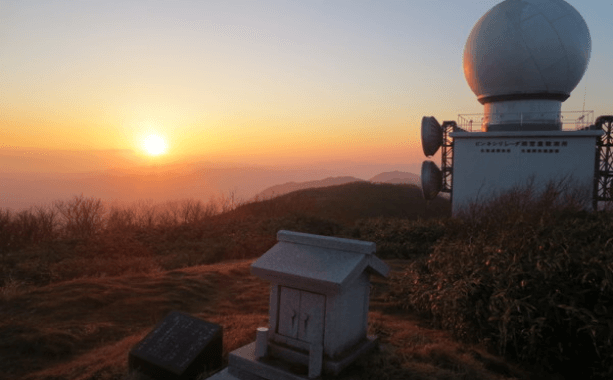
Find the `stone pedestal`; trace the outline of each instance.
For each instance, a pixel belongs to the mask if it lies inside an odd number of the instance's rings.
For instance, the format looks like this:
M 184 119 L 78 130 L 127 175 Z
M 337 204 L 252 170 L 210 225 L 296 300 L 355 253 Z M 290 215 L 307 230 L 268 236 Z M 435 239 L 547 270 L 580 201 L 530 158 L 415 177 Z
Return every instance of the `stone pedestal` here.
M 309 355 L 305 352 L 300 354 L 294 350 L 275 345 L 269 346 L 269 356 L 258 360 L 255 355 L 256 344 L 254 342 L 231 352 L 229 356 L 229 367 L 209 378 L 208 380 L 309 380 Z M 341 371 L 361 356 L 366 354 L 376 348 L 377 340 L 375 336 L 369 336 L 366 340 L 348 352 L 342 357 L 334 361 L 330 360 L 324 361 L 323 366 L 324 374 L 316 378 L 324 380 L 336 379 Z M 287 355 L 292 356 L 292 360 L 286 360 Z

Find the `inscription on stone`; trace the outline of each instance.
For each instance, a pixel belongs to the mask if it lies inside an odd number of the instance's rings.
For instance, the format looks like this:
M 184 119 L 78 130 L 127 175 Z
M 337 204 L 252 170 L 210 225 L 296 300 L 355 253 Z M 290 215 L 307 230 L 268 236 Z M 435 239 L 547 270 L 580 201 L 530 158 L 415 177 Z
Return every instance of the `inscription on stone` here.
M 222 343 L 222 329 L 219 325 L 199 319 L 184 313 L 173 311 L 160 322 L 147 336 L 132 349 L 129 355 L 129 364 L 131 369 L 135 369 L 156 379 L 169 379 L 184 380 L 195 379 L 201 372 L 221 367 Z

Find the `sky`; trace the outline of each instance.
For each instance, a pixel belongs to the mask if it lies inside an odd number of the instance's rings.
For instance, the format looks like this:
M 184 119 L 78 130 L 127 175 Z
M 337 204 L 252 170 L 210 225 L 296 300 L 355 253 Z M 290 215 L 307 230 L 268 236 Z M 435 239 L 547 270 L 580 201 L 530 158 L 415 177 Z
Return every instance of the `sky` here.
M 23 1 L 1 0 L 0 5 L 0 153 L 13 150 L 39 156 L 29 161 L 5 162 L 5 168 L 28 171 L 38 161 L 41 171 L 75 171 L 117 165 L 202 159 L 206 160 L 296 167 L 337 160 L 394 165 L 418 169 L 424 158 L 420 141 L 421 116 L 435 116 L 439 120 L 457 120 L 457 114 L 484 112 L 464 79 L 461 54 L 472 27 L 499 0 L 315 1 Z M 563 110 L 594 110 L 595 115 L 613 114 L 612 36 L 613 8 L 612 1 L 570 1 L 587 22 L 592 37 L 592 54 L 586 75 L 563 106 Z M 166 153 L 153 159 L 142 146 L 149 134 L 159 135 L 167 144 Z M 91 152 L 91 161 L 74 159 L 74 151 Z

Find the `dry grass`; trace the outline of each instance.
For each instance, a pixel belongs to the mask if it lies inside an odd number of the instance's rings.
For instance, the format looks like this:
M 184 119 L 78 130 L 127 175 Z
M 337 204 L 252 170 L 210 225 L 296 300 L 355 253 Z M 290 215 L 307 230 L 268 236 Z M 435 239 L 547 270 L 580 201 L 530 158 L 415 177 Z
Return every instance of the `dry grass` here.
M 374 280 L 371 297 L 370 330 L 380 336 L 382 349 L 347 370 L 344 379 L 556 379 L 564 376 L 543 373 L 551 363 L 525 359 L 559 355 L 555 332 L 564 331 L 571 337 L 580 337 L 579 346 L 563 345 L 565 355 L 578 347 L 593 363 L 595 346 L 605 363 L 613 361 L 609 349 L 611 310 L 613 227 L 610 214 L 578 212 L 572 201 L 559 203 L 555 187 L 535 201 L 531 192 L 508 194 L 497 203 L 477 205 L 463 219 L 414 219 L 426 216 L 423 202 L 408 186 L 391 185 L 350 184 L 324 189 L 316 189 L 246 204 L 227 196 L 218 206 L 191 201 L 155 205 L 144 203 L 121 208 L 76 198 L 73 204 L 90 207 L 102 217 L 80 219 L 96 221 L 92 228 L 67 227 L 65 216 L 52 208 L 20 213 L 0 212 L 0 359 L 0 372 L 6 379 L 138 379 L 127 371 L 127 353 L 169 310 L 181 310 L 224 326 L 224 358 L 232 350 L 253 341 L 256 327 L 268 324 L 268 285 L 249 274 L 249 264 L 275 243 L 278 229 L 356 238 L 377 242 L 378 254 L 394 268 L 391 280 Z M 450 206 L 442 201 L 438 216 L 443 216 Z M 520 370 L 513 360 L 523 360 Z M 548 299 L 556 303 L 548 309 Z
M 116 374 L 126 372 L 127 352 L 148 330 L 171 310 L 181 310 L 224 325 L 226 350 L 235 348 L 246 341 L 246 328 L 251 334 L 257 326 L 266 322 L 267 295 L 262 291 L 267 285 L 255 278 L 245 286 L 240 281 L 248 272 L 248 263 L 197 267 L 148 275 L 92 278 L 69 281 L 40 287 L 3 300 L 0 309 L 0 354 L 5 360 L 0 361 L 0 371 L 14 378 L 46 379 L 61 378 L 87 379 L 92 378 L 116 378 Z M 253 303 L 248 309 L 242 307 L 246 297 Z
M 613 374 L 613 324 L 613 213 L 584 211 L 581 202 L 564 189 L 555 184 L 538 194 L 529 188 L 513 190 L 486 204 L 474 205 L 462 218 L 448 221 L 446 235 L 435 246 L 431 254 L 414 261 L 396 286 L 400 291 L 395 296 L 408 309 L 423 312 L 435 325 L 453 332 L 455 337 L 464 341 L 481 342 L 500 354 L 521 361 L 524 366 L 538 365 L 550 372 L 574 378 L 580 373 L 585 378 L 610 378 Z
M 364 238 L 373 239 L 382 247 L 382 257 L 405 257 L 416 247 L 414 237 L 422 235 L 422 229 L 400 241 L 389 242 L 381 241 L 382 236 L 371 236 L 369 223 L 359 223 L 360 218 L 374 217 L 385 218 L 404 216 L 412 218 L 425 210 L 425 204 L 416 188 L 404 185 L 380 185 L 356 183 L 321 189 L 305 190 L 275 198 L 247 203 L 235 199 L 230 195 L 206 202 L 191 200 L 158 204 L 140 202 L 130 205 L 106 205 L 95 199 L 78 196 L 66 201 L 58 202 L 47 208 L 41 207 L 16 213 L 0 209 L 0 294 L 13 292 L 17 288 L 44 285 L 81 278 L 143 274 L 213 263 L 224 260 L 256 258 L 276 243 L 276 231 L 285 229 L 318 234 L 357 237 L 363 232 Z M 428 251 L 438 236 L 435 230 L 432 238 L 419 243 L 419 250 Z M 440 216 L 449 211 L 449 203 L 439 199 L 441 212 L 431 214 Z
M 152 274 L 82 279 L 47 285 L 18 294 L 0 304 L 0 357 L 0 371 L 8 379 L 50 380 L 55 379 L 129 379 L 136 377 L 127 370 L 127 353 L 169 310 L 181 310 L 223 326 L 224 358 L 231 351 L 254 340 L 256 327 L 267 325 L 269 284 L 249 274 L 251 260 L 200 266 Z M 513 366 L 477 348 L 454 342 L 447 333 L 426 327 L 412 314 L 400 311 L 400 306 L 389 301 L 389 286 L 386 280 L 377 280 L 373 285 L 369 332 L 380 336 L 383 349 L 346 370 L 345 379 L 510 379 L 522 377 L 522 373 Z M 398 260 L 390 263 L 395 269 L 392 276 L 398 276 L 409 261 Z

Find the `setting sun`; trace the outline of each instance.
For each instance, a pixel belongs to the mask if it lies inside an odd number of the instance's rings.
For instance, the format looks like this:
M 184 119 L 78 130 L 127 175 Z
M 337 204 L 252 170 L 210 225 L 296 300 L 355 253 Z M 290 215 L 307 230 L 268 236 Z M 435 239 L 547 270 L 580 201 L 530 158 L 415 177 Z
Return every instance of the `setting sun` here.
M 167 147 L 165 141 L 160 137 L 156 135 L 150 135 L 145 138 L 144 145 L 147 152 L 151 155 L 159 155 L 165 152 Z

